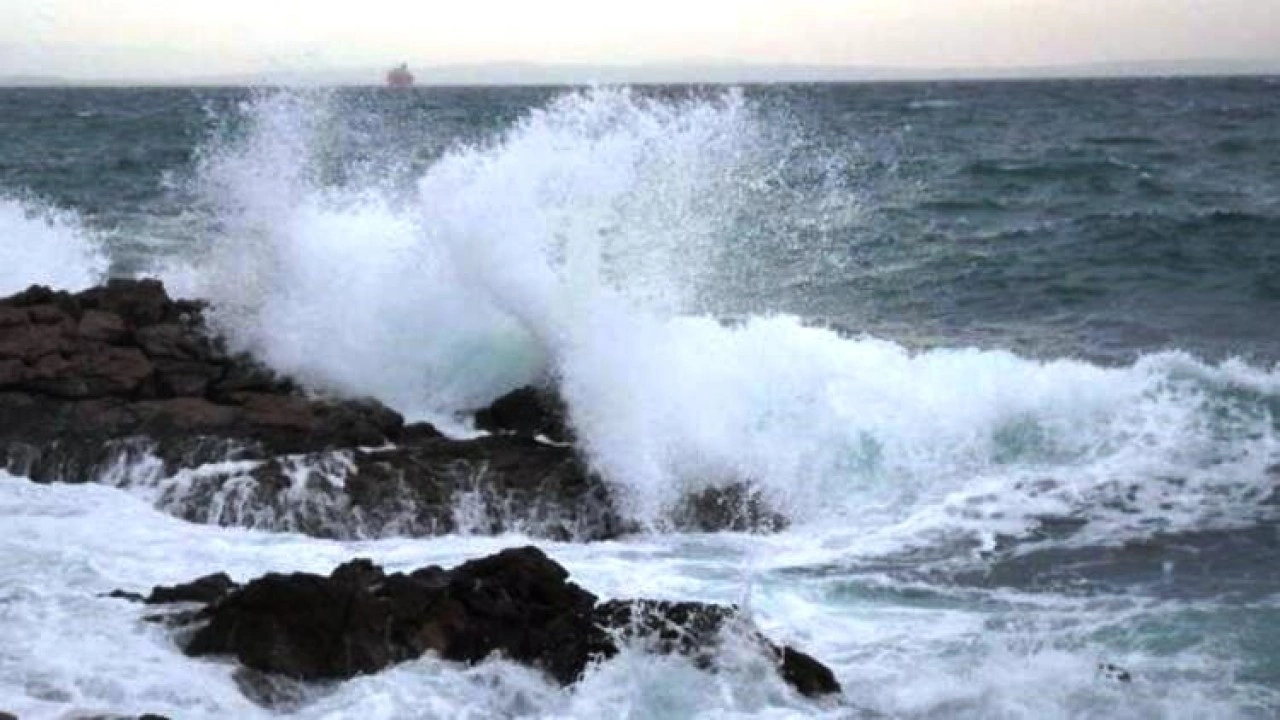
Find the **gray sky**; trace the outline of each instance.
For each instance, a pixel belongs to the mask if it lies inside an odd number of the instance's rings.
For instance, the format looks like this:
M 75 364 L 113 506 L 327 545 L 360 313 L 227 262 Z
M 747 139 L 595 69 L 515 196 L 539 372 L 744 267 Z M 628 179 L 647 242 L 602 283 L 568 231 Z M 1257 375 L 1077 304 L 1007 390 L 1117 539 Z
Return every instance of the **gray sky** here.
M 129 78 L 145 80 L 254 72 L 295 72 L 356 67 L 384 67 L 404 59 L 416 66 L 510 61 L 595 65 L 704 61 L 906 67 L 990 68 L 1197 58 L 1234 59 L 1273 65 L 1280 57 L 1280 0 L 613 0 L 13 0 L 0 0 L 0 76 L 38 74 L 84 79 Z

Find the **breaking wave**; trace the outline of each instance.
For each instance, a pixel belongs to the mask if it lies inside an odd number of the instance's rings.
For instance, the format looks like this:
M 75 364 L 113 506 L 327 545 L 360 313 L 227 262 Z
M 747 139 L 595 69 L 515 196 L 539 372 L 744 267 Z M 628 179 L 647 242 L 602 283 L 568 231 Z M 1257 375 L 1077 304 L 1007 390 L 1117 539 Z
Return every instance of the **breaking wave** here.
M 245 106 L 245 132 L 209 142 L 195 182 L 222 229 L 200 256 L 167 276 L 180 290 L 213 300 L 217 322 L 236 344 L 319 387 L 375 396 L 408 414 L 462 430 L 469 411 L 524 383 L 554 381 L 569 403 L 572 423 L 591 462 L 607 476 L 633 518 L 659 528 L 684 493 L 714 485 L 748 481 L 795 521 L 856 527 L 869 541 L 962 532 L 987 542 L 1001 532 L 1022 533 L 1046 515 L 1087 517 L 1108 538 L 1208 525 L 1250 522 L 1270 484 L 1267 469 L 1278 461 L 1274 412 L 1280 405 L 1280 372 L 1233 362 L 1210 366 L 1178 351 L 1147 356 L 1129 367 L 1107 368 L 1069 359 L 1041 361 L 1005 352 L 958 348 L 916 352 L 888 340 L 843 334 L 782 315 L 761 315 L 726 324 L 708 313 L 752 291 L 724 262 L 760 249 L 740 228 L 755 221 L 796 138 L 778 131 L 739 92 L 661 100 L 625 90 L 599 89 L 564 95 L 486 143 L 457 146 L 435 159 L 408 193 L 371 182 L 333 184 L 319 169 L 336 121 L 324 95 L 266 94 Z

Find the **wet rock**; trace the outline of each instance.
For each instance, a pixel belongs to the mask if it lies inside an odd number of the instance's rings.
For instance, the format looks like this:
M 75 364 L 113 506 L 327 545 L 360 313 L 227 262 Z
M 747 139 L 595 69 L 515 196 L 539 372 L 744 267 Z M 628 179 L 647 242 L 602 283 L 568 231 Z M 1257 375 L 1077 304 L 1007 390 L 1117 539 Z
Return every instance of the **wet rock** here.
M 398 536 L 427 536 L 453 532 L 493 534 L 514 531 L 561 540 L 590 540 L 612 538 L 629 529 L 616 512 L 607 488 L 597 475 L 589 473 L 571 448 L 551 446 L 511 436 L 493 436 L 463 442 L 425 434 L 394 448 L 354 450 L 281 457 L 224 472 L 193 473 L 171 484 L 157 504 L 168 511 L 193 522 L 295 531 L 321 537 L 346 538 Z
M 202 577 L 190 582 L 173 586 L 157 586 L 143 602 L 149 604 L 162 604 L 182 602 L 195 602 L 209 604 L 218 601 L 238 586 L 224 573 L 219 572 Z
M 775 532 L 785 529 L 790 523 L 784 515 L 772 510 L 761 492 L 747 483 L 734 483 L 726 486 L 709 488 L 689 495 L 683 498 L 673 514 L 673 522 L 679 529 L 706 532 L 731 531 L 740 532 Z
M 491 405 L 478 411 L 475 416 L 475 427 L 496 434 L 513 434 L 529 438 L 543 437 L 554 442 L 570 442 L 574 439 L 567 420 L 568 414 L 563 399 L 553 391 L 532 387 L 524 387 L 511 392 L 494 401 Z
M 568 572 L 535 547 L 512 548 L 447 570 L 433 565 L 410 573 L 388 573 L 364 558 L 350 561 L 326 576 L 302 573 L 268 574 L 230 592 L 195 615 L 198 625 L 184 649 L 190 655 L 231 655 L 250 670 L 302 681 L 342 679 L 369 673 L 432 651 L 447 660 L 473 664 L 495 654 L 538 668 L 564 685 L 575 682 L 591 662 L 617 654 L 619 641 L 642 639 L 655 652 L 686 654 L 702 667 L 713 668 L 721 634 L 731 622 L 774 659 L 782 677 L 807 696 L 837 693 L 841 690 L 830 671 L 806 654 L 770 643 L 733 608 L 702 604 L 634 600 L 597 604 L 595 596 L 568 580 Z M 254 694 L 264 685 L 260 677 L 253 682 Z
M 225 573 L 214 573 L 189 582 L 171 586 L 156 586 L 149 595 L 118 589 L 105 594 L 107 597 L 148 604 L 195 603 L 208 605 L 221 599 L 238 587 Z M 172 615 L 155 616 L 157 620 L 169 622 Z
M 307 683 L 283 676 L 260 672 L 249 668 L 241 667 L 232 674 L 232 678 L 243 695 L 259 705 L 269 708 L 277 712 L 286 713 L 298 710 L 316 693 Z
M 592 655 L 604 651 L 604 636 L 590 624 L 594 596 L 566 580 L 568 573 L 535 548 L 521 548 L 469 562 L 447 572 L 434 566 L 408 574 L 387 574 L 367 560 L 355 560 L 337 568 L 329 577 L 299 573 L 290 575 L 270 574 L 251 582 L 208 610 L 209 623 L 195 633 L 185 651 L 190 655 L 231 654 L 247 667 L 300 679 L 346 678 L 372 672 L 432 650 L 449 661 L 476 662 L 499 650 L 509 658 L 539 667 L 566 684 L 576 678 Z
M 1104 677 L 1122 683 L 1128 683 L 1132 681 L 1131 673 L 1127 670 L 1111 663 L 1102 662 L 1098 666 L 1099 673 Z
M 643 639 L 650 651 L 666 654 L 680 654 L 689 657 L 699 668 L 709 668 L 713 662 L 720 632 L 724 625 L 738 616 L 737 608 L 700 603 L 639 600 L 615 600 L 599 604 L 595 610 L 597 625 L 615 630 L 617 639 L 625 640 Z
M 816 697 L 841 693 L 842 689 L 833 672 L 818 660 L 807 654 L 788 646 L 773 646 L 779 661 L 779 670 L 784 680 L 794 687 L 802 694 L 809 697 Z
M 400 415 L 374 401 L 314 397 L 244 355 L 231 354 L 204 325 L 201 304 L 171 300 L 157 281 L 117 281 L 73 295 L 36 286 L 0 302 L 0 467 L 38 481 L 81 482 L 110 476 L 115 484 L 156 483 L 189 474 L 164 486 L 158 505 L 189 520 L 340 537 L 434 534 L 459 530 L 486 533 L 520 530 L 561 540 L 615 537 L 622 528 L 603 482 L 587 471 L 571 449 L 532 441 L 534 433 L 563 437 L 563 409 L 551 394 L 515 394 L 494 404 L 487 416 L 512 432 L 471 441 L 450 441 L 426 423 L 405 427 Z M 219 471 L 199 468 L 226 460 L 252 464 Z
M 383 522 L 392 522 L 405 501 L 420 509 L 415 523 L 429 522 L 442 531 L 464 530 L 486 534 L 520 531 L 558 539 L 601 539 L 615 537 L 625 529 L 603 481 L 589 472 L 572 449 L 509 436 L 493 436 L 462 442 L 432 439 L 384 452 L 363 452 L 355 454 L 356 471 L 344 484 L 352 504 L 364 517 Z
M 595 612 L 598 625 L 612 630 L 616 639 L 643 639 L 650 651 L 668 654 L 679 654 L 691 658 L 698 667 L 706 669 L 714 666 L 721 634 L 732 625 L 752 636 L 762 649 L 774 658 L 781 676 L 802 694 L 811 697 L 840 693 L 841 687 L 831 670 L 812 657 L 791 647 L 774 644 L 755 631 L 736 608 L 692 602 L 676 602 L 645 600 L 615 600 L 598 605 Z
M 141 437 L 156 446 L 155 453 L 174 466 L 222 459 L 230 440 L 246 454 L 259 457 L 388 442 L 404 424 L 397 414 L 373 402 L 310 398 L 243 355 L 230 355 L 203 326 L 200 304 L 169 299 L 160 282 L 115 280 L 75 295 L 36 286 L 0 302 L 0 463 L 9 470 L 40 480 L 83 481 L 116 459 L 103 446 Z M 210 436 L 224 442 L 208 444 Z

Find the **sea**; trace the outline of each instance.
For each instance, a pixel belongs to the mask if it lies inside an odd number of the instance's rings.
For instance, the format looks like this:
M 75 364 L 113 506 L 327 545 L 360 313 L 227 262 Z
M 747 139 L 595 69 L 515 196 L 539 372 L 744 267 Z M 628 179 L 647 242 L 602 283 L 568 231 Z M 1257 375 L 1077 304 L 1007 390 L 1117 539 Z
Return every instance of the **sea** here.
M 469 412 L 527 383 L 552 382 L 566 400 L 581 450 L 639 531 L 609 542 L 556 542 L 514 534 L 328 541 L 282 531 L 189 524 L 156 507 L 154 492 L 101 477 L 82 484 L 40 484 L 0 473 L 0 707 L 24 719 L 155 713 L 175 718 L 1278 718 L 1280 705 L 1280 78 L 1151 79 L 699 87 L 222 89 L 218 88 L 0 89 L 0 295 L 37 283 L 78 290 L 113 276 L 161 277 L 174 296 L 205 298 L 227 341 L 321 392 L 370 397 L 458 436 L 473 434 Z M 241 582 L 270 571 L 326 571 L 357 555 L 397 570 L 445 564 L 534 542 L 595 595 L 738 603 L 771 638 L 798 646 L 830 665 L 845 689 L 844 700 L 805 700 L 728 643 L 715 670 L 634 649 L 597 665 L 570 689 L 499 657 L 469 668 L 428 657 L 346 682 L 314 686 L 286 708 L 265 709 L 239 692 L 230 660 L 185 658 L 172 635 L 105 591 L 146 589 L 224 570 Z M 780 532 L 682 532 L 671 514 L 685 493 L 746 481 L 790 524 Z

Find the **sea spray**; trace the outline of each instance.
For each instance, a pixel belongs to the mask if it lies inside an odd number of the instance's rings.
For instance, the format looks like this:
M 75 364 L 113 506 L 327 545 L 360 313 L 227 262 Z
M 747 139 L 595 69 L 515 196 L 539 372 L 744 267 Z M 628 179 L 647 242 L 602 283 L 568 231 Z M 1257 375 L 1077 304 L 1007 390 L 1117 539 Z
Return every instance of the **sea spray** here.
M 233 342 L 316 387 L 376 396 L 410 415 L 450 423 L 523 383 L 553 381 L 566 398 L 582 450 L 611 484 L 629 516 L 653 528 L 664 526 L 682 496 L 711 487 L 748 482 L 795 522 L 841 524 L 899 541 L 925 542 L 959 532 L 987 544 L 999 533 L 1022 535 L 1044 516 L 1079 515 L 1098 520 L 1090 529 L 1112 539 L 1156 530 L 1251 522 L 1275 450 L 1275 372 L 1234 363 L 1212 366 L 1175 352 L 1150 356 L 1129 367 L 1105 368 L 1076 360 L 1036 361 L 1002 351 L 945 348 L 915 352 L 887 340 L 842 334 L 781 315 L 761 315 L 726 324 L 704 313 L 744 290 L 723 284 L 717 265 L 740 237 L 734 231 L 792 149 L 740 93 L 662 100 L 624 90 L 598 89 L 565 94 L 486 142 L 456 146 L 429 165 L 409 198 L 370 183 L 335 185 L 321 181 L 330 114 L 323 95 L 266 94 L 245 107 L 248 125 L 240 136 L 204 150 L 198 184 L 224 229 L 196 265 L 194 292 L 213 301 L 216 321 Z
M 554 353 L 566 342 L 575 317 L 604 294 L 619 294 L 638 307 L 671 311 L 692 307 L 698 279 L 707 266 L 751 173 L 745 171 L 753 147 L 748 110 L 739 94 L 665 104 L 617 89 L 567 95 L 485 145 L 457 147 L 426 170 L 413 205 L 378 186 L 325 186 L 320 180 L 325 141 L 325 95 L 264 95 L 246 107 L 245 128 L 205 149 L 194 185 L 223 228 L 191 270 L 179 267 L 165 273 L 190 292 L 213 300 L 219 325 L 236 344 L 315 385 L 379 397 L 411 415 L 443 418 L 479 407 L 503 392 L 555 371 Z
M 94 232 L 84 226 L 74 212 L 54 208 L 30 198 L 15 198 L 0 194 L 0 297 L 17 292 L 33 284 L 44 284 L 58 289 L 79 290 L 103 280 L 108 266 L 108 261 Z

